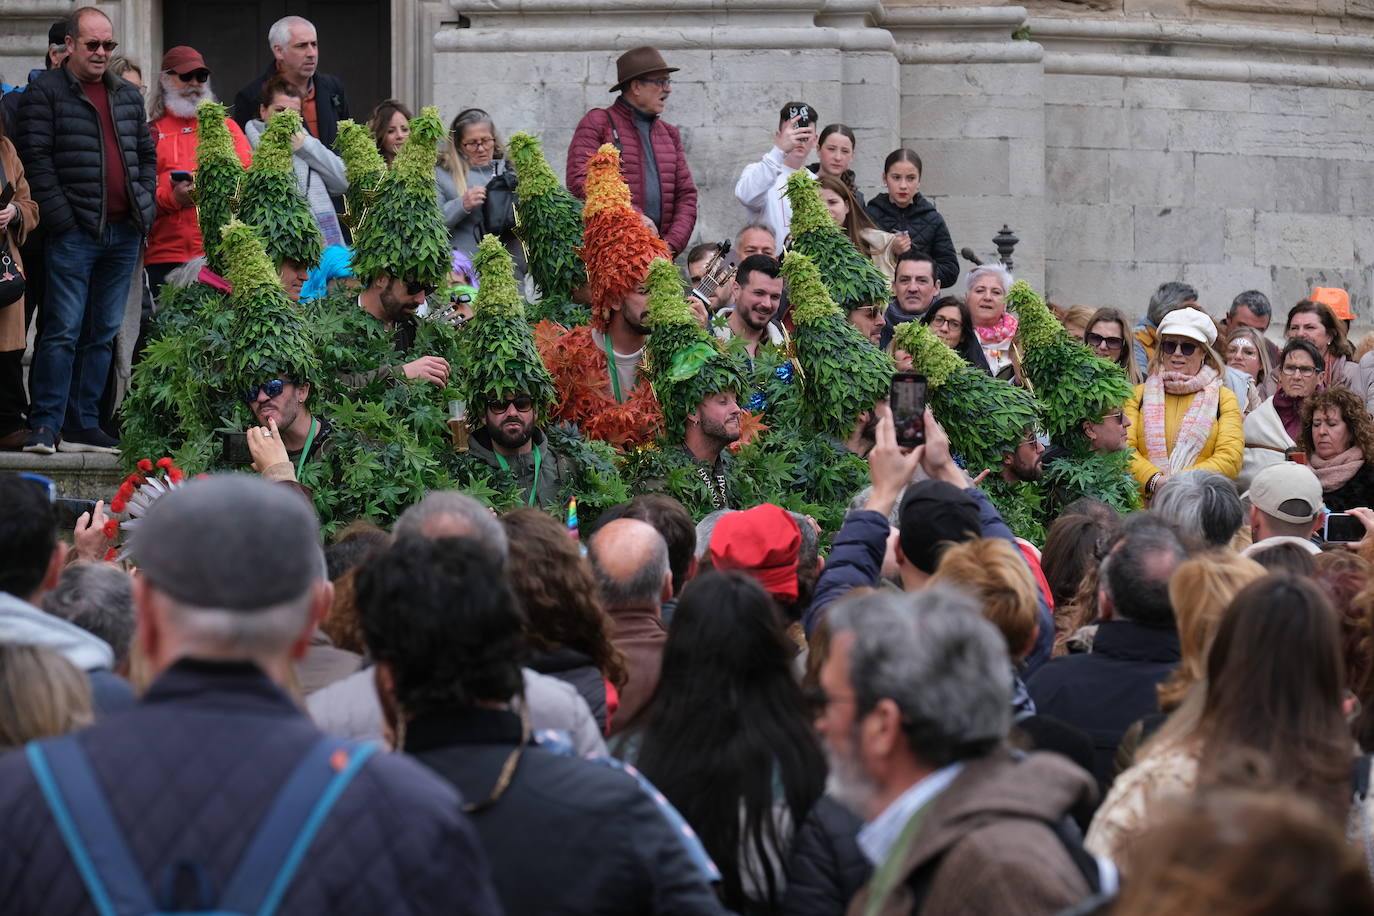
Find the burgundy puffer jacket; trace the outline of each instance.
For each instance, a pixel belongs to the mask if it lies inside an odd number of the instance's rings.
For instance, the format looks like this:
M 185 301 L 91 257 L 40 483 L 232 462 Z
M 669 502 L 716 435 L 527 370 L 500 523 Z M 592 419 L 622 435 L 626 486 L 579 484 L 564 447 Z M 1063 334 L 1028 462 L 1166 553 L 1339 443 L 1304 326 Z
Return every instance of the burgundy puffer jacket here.
M 569 192 L 583 199 L 588 160 L 603 143 L 615 143 L 621 151 L 623 173 L 630 190 L 634 206 L 642 212 L 644 197 L 643 159 L 639 133 L 634 122 L 634 113 L 626 101 L 620 97 L 609 108 L 589 110 L 578 124 L 570 144 L 567 157 L 566 182 Z M 678 129 L 659 118 L 654 121 L 649 133 L 658 169 L 662 203 L 659 233 L 676 255 L 686 249 L 694 228 L 697 206 L 697 191 L 691 175 Z M 611 126 L 620 134 L 617 143 Z

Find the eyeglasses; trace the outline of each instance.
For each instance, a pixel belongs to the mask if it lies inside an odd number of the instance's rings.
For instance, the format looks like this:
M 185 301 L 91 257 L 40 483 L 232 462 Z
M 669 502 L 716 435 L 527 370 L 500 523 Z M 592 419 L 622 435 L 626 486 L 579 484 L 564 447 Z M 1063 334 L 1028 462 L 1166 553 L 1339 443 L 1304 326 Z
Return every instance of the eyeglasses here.
M 251 404 L 257 402 L 260 392 L 265 393 L 269 399 L 274 398 L 281 395 L 287 382 L 279 378 L 249 388 L 244 398 L 245 402 Z
M 669 77 L 662 77 L 658 78 L 639 78 L 638 81 L 642 82 L 655 84 L 662 88 L 667 88 L 671 87 L 673 80 Z
M 486 138 L 463 141 L 461 145 L 464 149 L 474 150 L 489 147 L 494 147 L 496 142 L 494 138 Z
M 852 313 L 861 313 L 870 320 L 876 320 L 881 314 L 881 306 L 875 305 L 860 306 L 852 310 Z
M 1094 349 L 1103 348 L 1114 351 L 1118 351 L 1122 349 L 1124 345 L 1124 338 L 1115 336 L 1105 336 L 1092 332 L 1085 334 L 1085 342 L 1089 347 Z
M 425 296 L 429 296 L 437 290 L 436 286 L 423 283 L 419 281 L 406 280 L 404 283 L 408 295 L 413 296 L 417 295 L 423 292 Z
M 17 476 L 23 479 L 37 483 L 45 488 L 49 503 L 56 503 L 57 497 L 57 491 L 55 483 L 50 479 L 44 476 L 30 472 L 19 472 Z
M 1162 349 L 1165 354 L 1172 355 L 1178 353 L 1185 357 L 1190 357 L 1194 355 L 1198 348 L 1198 344 L 1194 342 L 1184 341 L 1163 341 L 1161 344 Z
M 533 406 L 533 397 L 526 395 L 521 395 L 515 397 L 502 400 L 493 399 L 488 402 L 487 408 L 490 413 L 497 414 L 503 414 L 513 405 L 517 410 L 522 412 L 531 410 Z
M 189 83 L 194 82 L 202 84 L 206 83 L 210 76 L 210 71 L 204 68 L 200 68 L 186 73 L 177 73 L 171 69 L 165 72 L 175 75 L 184 83 Z
M 932 327 L 936 329 L 949 328 L 955 330 L 962 330 L 962 319 L 955 317 L 934 317 L 930 323 Z
M 1120 422 L 1124 420 L 1124 410 L 1119 409 L 1112 413 L 1104 414 L 1100 422 L 1105 423 L 1109 421 L 1115 421 Z
M 89 53 L 94 53 L 99 49 L 103 49 L 106 53 L 112 53 L 118 46 L 118 42 L 113 40 L 108 40 L 102 41 L 93 39 L 81 42 Z
M 1317 370 L 1311 366 L 1284 365 L 1280 371 L 1286 375 L 1307 378 L 1315 375 Z

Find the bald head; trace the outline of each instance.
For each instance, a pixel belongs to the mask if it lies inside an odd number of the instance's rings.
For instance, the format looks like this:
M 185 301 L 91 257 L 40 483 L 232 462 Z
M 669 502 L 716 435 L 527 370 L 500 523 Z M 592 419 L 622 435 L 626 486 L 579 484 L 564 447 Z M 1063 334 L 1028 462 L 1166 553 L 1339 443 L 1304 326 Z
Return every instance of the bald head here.
M 505 530 L 489 508 L 467 495 L 454 491 L 432 491 L 418 503 L 408 508 L 397 520 L 393 533 L 397 539 L 416 537 L 432 540 L 452 537 L 476 539 L 489 547 L 505 561 L 508 555 L 508 543 Z
M 656 529 L 643 520 L 623 518 L 608 523 L 594 535 L 589 544 L 589 553 L 605 605 L 609 609 L 630 606 L 660 606 L 666 588 L 671 594 L 671 575 L 666 542 Z

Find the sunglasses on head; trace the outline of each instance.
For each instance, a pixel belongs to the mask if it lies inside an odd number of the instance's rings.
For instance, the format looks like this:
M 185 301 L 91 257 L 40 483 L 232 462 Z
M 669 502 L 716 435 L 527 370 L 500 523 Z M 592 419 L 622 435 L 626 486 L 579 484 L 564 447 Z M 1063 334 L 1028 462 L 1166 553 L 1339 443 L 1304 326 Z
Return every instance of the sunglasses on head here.
M 436 286 L 417 281 L 405 280 L 404 284 L 408 295 L 414 296 L 422 293 L 427 296 L 431 295 L 437 290 Z
M 182 82 L 189 83 L 194 82 L 203 84 L 207 82 L 210 76 L 210 71 L 204 68 L 200 68 L 184 73 L 180 73 L 170 70 L 166 72 L 176 75 Z
M 108 53 L 112 53 L 118 46 L 118 41 L 110 40 L 101 41 L 92 39 L 81 42 L 89 53 L 95 53 L 98 49 L 102 49 Z
M 1124 345 L 1124 338 L 1115 336 L 1105 336 L 1092 332 L 1085 334 L 1085 341 L 1089 347 L 1096 348 L 1104 347 L 1109 350 L 1120 350 Z
M 1185 357 L 1191 357 L 1198 350 L 1198 343 L 1187 341 L 1163 341 L 1161 344 L 1162 349 L 1165 354 L 1172 355 L 1178 353 Z
M 245 401 L 250 404 L 257 402 L 260 392 L 265 393 L 269 399 L 277 397 L 283 392 L 286 380 L 278 378 L 260 385 L 256 385 L 249 388 L 245 396 Z
M 487 405 L 488 412 L 495 414 L 503 414 L 513 405 L 517 410 L 522 412 L 531 410 L 533 406 L 533 397 L 526 395 L 521 395 L 511 398 L 490 400 Z

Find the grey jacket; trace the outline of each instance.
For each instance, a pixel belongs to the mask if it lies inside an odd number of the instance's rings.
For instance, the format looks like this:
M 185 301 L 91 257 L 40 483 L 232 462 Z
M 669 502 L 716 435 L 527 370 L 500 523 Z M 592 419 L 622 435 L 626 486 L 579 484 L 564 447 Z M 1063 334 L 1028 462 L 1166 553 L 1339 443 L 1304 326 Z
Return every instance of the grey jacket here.
M 134 705 L 136 698 L 130 685 L 112 672 L 114 661 L 114 652 L 104 640 L 9 593 L 0 592 L 0 642 L 41 647 L 53 651 L 87 674 L 97 715 L 104 716 Z
M 325 237 L 325 245 L 343 244 L 337 215 L 330 197 L 344 194 L 349 185 L 343 160 L 317 139 L 307 133 L 301 147 L 293 152 L 292 164 L 300 188 Z M 243 128 L 252 148 L 256 149 L 266 125 L 259 119 L 251 119 Z M 332 219 L 332 234 L 329 224 Z

